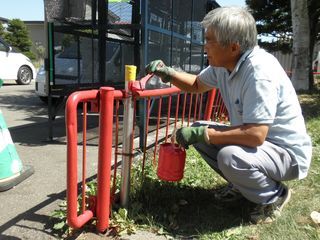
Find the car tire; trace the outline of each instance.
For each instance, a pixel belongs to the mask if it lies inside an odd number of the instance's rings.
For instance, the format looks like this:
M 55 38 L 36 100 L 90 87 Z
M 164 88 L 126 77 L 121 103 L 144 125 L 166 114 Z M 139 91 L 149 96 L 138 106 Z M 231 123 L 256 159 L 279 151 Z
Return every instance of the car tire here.
M 24 66 L 20 67 L 20 68 L 18 72 L 18 79 L 16 80 L 17 84 L 22 85 L 26 85 L 30 84 L 32 79 L 33 79 L 32 72 L 32 70 L 27 66 Z

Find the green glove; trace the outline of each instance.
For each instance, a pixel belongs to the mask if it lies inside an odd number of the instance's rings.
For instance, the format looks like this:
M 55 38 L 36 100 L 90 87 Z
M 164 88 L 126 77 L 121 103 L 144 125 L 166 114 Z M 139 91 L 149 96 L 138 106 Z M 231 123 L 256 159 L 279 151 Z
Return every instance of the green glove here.
M 182 146 L 183 148 L 188 149 L 190 144 L 191 145 L 197 143 L 209 143 L 209 140 L 207 132 L 207 126 L 201 126 L 197 127 L 183 127 L 177 130 L 175 134 L 176 134 L 175 138 L 178 144 Z
M 172 79 L 173 74 L 174 76 L 175 71 L 174 69 L 165 65 L 162 60 L 155 60 L 153 61 L 147 65 L 145 70 L 147 74 L 153 73 L 161 78 L 161 80 L 165 83 L 170 82 Z

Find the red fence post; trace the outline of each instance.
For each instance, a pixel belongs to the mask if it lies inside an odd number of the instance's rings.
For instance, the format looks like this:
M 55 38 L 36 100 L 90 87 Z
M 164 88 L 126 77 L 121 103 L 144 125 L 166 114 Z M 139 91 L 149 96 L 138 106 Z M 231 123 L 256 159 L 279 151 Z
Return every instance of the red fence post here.
M 114 89 L 110 87 L 101 87 L 100 90 L 100 113 L 99 126 L 100 130 L 99 135 L 99 153 L 98 162 L 97 185 L 97 230 L 101 232 L 105 231 L 109 225 L 110 203 L 110 175 L 111 169 L 112 147 L 113 118 L 114 96 Z
M 216 88 L 213 89 L 209 92 L 208 97 L 206 104 L 204 119 L 204 120 L 209 121 L 211 117 L 212 111 L 214 100 L 216 96 L 216 92 L 217 92 Z
M 74 228 L 80 228 L 88 221 L 93 217 L 93 212 L 90 210 L 85 210 L 78 216 L 77 208 L 78 206 L 78 173 L 77 175 L 78 167 L 78 151 L 78 142 L 77 119 L 77 107 L 79 102 L 85 100 L 92 100 L 96 99 L 98 91 L 96 90 L 89 91 L 76 92 L 70 95 L 67 101 L 66 106 L 66 122 L 67 144 L 67 219 L 68 225 Z

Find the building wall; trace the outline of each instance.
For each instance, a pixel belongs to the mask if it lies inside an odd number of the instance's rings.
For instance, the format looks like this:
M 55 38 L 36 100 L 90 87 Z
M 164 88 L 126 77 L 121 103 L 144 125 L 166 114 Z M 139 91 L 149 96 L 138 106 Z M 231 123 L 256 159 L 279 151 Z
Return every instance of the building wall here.
M 26 21 L 24 22 L 28 30 L 30 38 L 32 42 L 32 44 L 31 51 L 36 54 L 37 54 L 37 47 L 41 46 L 44 47 L 45 45 L 46 36 L 44 28 L 44 22 L 42 21 Z
M 278 60 L 286 72 L 291 72 L 292 68 L 292 53 L 288 54 L 284 54 L 279 51 L 275 51 L 277 52 L 271 52 L 271 54 L 273 54 Z
M 292 69 L 292 65 L 293 57 L 291 53 L 287 54 L 284 54 L 279 51 L 275 51 L 277 52 L 271 52 L 278 60 L 284 69 L 289 73 L 290 73 Z M 320 52 L 320 42 L 319 42 L 315 44 L 313 54 L 313 62 L 318 55 L 319 50 Z
M 36 47 L 39 46 L 45 46 L 45 40 L 46 36 L 44 30 L 44 21 L 24 21 L 29 33 L 29 37 L 31 38 L 32 44 L 32 52 L 36 53 Z M 4 18 L 0 17 L 0 23 L 5 25 L 8 23 L 9 19 Z

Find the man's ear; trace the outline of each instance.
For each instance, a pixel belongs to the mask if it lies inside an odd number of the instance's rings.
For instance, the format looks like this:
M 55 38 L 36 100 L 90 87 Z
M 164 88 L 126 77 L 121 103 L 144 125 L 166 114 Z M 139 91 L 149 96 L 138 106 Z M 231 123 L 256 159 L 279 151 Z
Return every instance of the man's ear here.
M 240 53 L 240 45 L 237 43 L 231 43 L 231 47 L 230 45 L 231 49 L 231 53 L 234 55 L 239 55 Z

